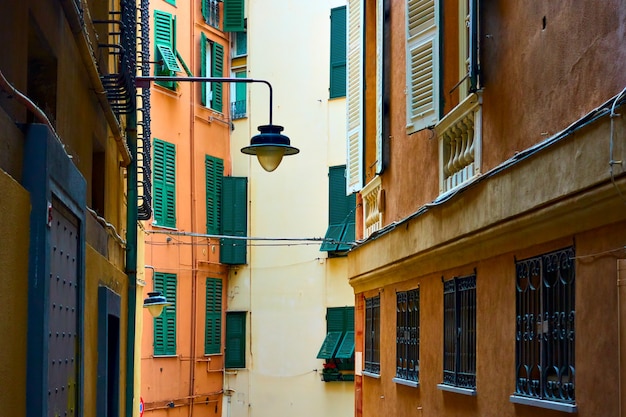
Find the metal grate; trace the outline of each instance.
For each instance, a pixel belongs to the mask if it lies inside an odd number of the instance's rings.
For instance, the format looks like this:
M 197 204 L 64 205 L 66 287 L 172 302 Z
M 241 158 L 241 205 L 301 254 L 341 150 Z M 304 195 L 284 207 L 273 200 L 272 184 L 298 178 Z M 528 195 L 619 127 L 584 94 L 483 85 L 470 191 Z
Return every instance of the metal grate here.
M 575 402 L 575 369 L 574 365 L 575 327 L 575 271 L 573 259 L 576 251 L 571 247 L 561 250 L 516 262 L 516 383 L 515 394 L 545 400 L 570 403 Z
M 380 295 L 366 299 L 366 306 L 365 329 L 364 333 L 365 337 L 365 365 L 364 370 L 371 373 L 380 374 Z
M 454 278 L 444 282 L 444 361 L 443 384 L 464 388 L 472 389 L 476 387 L 476 274 Z
M 396 293 L 397 302 L 396 343 L 396 378 L 417 382 L 419 379 L 419 330 L 420 310 L 419 306 L 420 300 L 419 289 L 416 289 L 408 291 Z

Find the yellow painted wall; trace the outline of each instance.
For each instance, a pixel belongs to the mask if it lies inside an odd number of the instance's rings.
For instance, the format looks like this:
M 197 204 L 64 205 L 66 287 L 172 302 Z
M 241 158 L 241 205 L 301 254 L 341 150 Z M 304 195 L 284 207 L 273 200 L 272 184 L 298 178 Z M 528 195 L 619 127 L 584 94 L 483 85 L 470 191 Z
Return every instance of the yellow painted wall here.
M 0 281 L 0 315 L 5 318 L 0 321 L 0 334 L 11 337 L 0 344 L 0 367 L 4 370 L 0 375 L 0 400 L 5 410 L 9 410 L 16 415 L 26 415 L 26 369 L 28 285 L 28 258 L 29 236 L 23 231 L 29 222 L 30 210 L 30 201 L 29 194 L 13 179 L 4 171 L 0 169 L 0 214 L 0 235 L 6 240 L 0 246 L 0 268 L 3 277 Z
M 345 98 L 329 99 L 330 9 L 347 4 L 342 0 L 288 3 L 272 0 L 261 3 L 250 1 L 246 4 L 248 38 L 247 77 L 269 81 L 273 88 L 273 123 L 285 127 L 283 132 L 300 151 L 297 155 L 284 157 L 279 167 L 272 173 L 264 172 L 255 158 L 241 154 L 240 148 L 248 145 L 258 126 L 269 123 L 268 90 L 263 84 L 248 85 L 248 118 L 234 121 L 232 147 L 233 175 L 249 177 L 249 235 L 257 237 L 324 237 L 328 224 L 328 168 L 345 163 Z M 232 390 L 224 405 L 232 417 L 292 416 L 317 415 L 350 416 L 354 414 L 354 384 L 350 382 L 321 382 L 322 361 L 316 357 L 326 334 L 326 308 L 355 305 L 353 293 L 347 282 L 346 258 L 327 258 L 327 253 L 319 251 L 320 243 L 310 245 L 252 241 L 248 251 L 248 265 L 231 269 L 229 277 L 228 310 L 248 312 L 247 335 L 247 368 L 226 373 L 225 389 Z

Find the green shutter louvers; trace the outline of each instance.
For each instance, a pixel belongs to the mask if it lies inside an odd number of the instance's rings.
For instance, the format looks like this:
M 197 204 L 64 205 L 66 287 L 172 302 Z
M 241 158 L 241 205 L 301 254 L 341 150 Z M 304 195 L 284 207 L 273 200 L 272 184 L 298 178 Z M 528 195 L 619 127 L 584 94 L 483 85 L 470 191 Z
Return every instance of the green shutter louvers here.
M 224 16 L 224 32 L 242 32 L 245 30 L 244 17 L 245 19 L 244 6 L 244 0 L 224 0 L 223 4 Z
M 223 177 L 221 207 L 222 219 L 221 226 L 222 228 L 221 235 L 246 237 L 247 233 L 247 178 L 243 177 Z M 246 263 L 247 241 L 244 239 L 236 239 L 222 238 L 220 244 L 220 262 L 226 264 L 237 265 Z

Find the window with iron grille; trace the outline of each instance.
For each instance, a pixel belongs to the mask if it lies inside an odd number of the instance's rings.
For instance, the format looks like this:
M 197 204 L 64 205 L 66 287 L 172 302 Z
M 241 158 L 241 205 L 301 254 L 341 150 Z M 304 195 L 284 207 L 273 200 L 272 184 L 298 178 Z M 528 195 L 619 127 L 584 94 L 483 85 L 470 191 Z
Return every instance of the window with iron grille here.
M 202 0 L 202 5 L 201 3 L 203 17 L 206 23 L 211 26 L 219 29 L 220 21 L 220 17 L 219 0 Z
M 396 375 L 394 379 L 396 382 L 407 381 L 413 382 L 417 384 L 419 380 L 419 328 L 420 312 L 419 303 L 420 301 L 419 288 L 408 291 L 397 292 L 396 297 L 397 301 L 396 320 Z
M 376 374 L 380 374 L 380 296 L 378 295 L 371 298 L 366 298 L 365 303 L 365 329 L 364 333 L 365 343 L 365 358 L 364 371 Z
M 515 393 L 510 399 L 514 402 L 524 402 L 515 399 L 522 397 L 553 402 L 574 404 L 575 400 L 575 370 L 574 361 L 575 331 L 575 267 L 573 259 L 575 255 L 574 246 L 516 262 L 516 378 Z
M 474 394 L 476 386 L 476 273 L 462 277 L 456 277 L 444 282 L 444 358 L 443 381 L 438 388 L 445 389 L 453 387 L 469 390 L 469 394 Z

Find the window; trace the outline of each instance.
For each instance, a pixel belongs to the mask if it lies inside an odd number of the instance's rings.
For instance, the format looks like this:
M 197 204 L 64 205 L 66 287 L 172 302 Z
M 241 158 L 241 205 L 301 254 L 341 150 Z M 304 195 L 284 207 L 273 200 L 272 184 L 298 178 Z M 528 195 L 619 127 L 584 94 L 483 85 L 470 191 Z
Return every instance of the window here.
M 234 99 L 231 104 L 231 115 L 232 119 L 240 119 L 246 117 L 247 113 L 247 84 L 242 82 L 237 83 L 232 83 L 232 95 L 231 95 Z M 247 74 L 245 69 L 233 72 L 234 78 L 246 78 Z
M 220 19 L 220 11 L 219 6 L 220 0 L 201 0 L 201 5 L 202 15 L 204 20 L 207 24 L 211 26 L 219 29 Z
M 516 377 L 515 394 L 510 398 L 512 402 L 542 406 L 571 412 L 575 411 L 575 358 L 574 354 L 575 340 L 575 269 L 574 264 L 575 250 L 573 246 L 564 249 L 516 262 Z M 540 403 L 544 400 L 550 402 L 550 407 Z M 554 407 L 555 403 L 561 403 L 562 407 Z
M 176 228 L 176 168 L 175 145 L 158 139 L 154 139 L 153 150 L 153 186 L 154 224 L 159 226 Z
M 159 317 L 154 318 L 154 356 L 167 356 L 176 355 L 176 296 L 177 278 L 176 274 L 168 273 L 155 272 L 154 279 L 155 290 L 161 292 L 171 304 L 165 307 L 162 313 Z
M 476 274 L 454 278 L 444 282 L 444 356 L 443 383 L 437 386 L 441 389 L 447 390 L 451 387 L 461 388 L 455 392 L 475 395 L 476 381 Z
M 221 235 L 243 237 L 247 236 L 247 207 L 248 203 L 247 194 L 247 178 L 243 177 L 224 177 L 221 200 L 222 209 L 221 230 Z M 220 244 L 220 262 L 224 264 L 237 265 L 246 264 L 247 241 L 243 239 L 222 238 Z
M 175 34 L 176 22 L 174 16 L 162 11 L 154 10 L 154 33 L 155 55 L 155 60 L 157 63 L 155 66 L 155 75 L 160 76 L 175 76 L 177 72 L 183 71 L 179 65 L 178 60 L 182 60 L 176 49 Z M 159 81 L 157 84 L 170 89 L 175 89 L 176 82 L 163 82 Z
M 326 317 L 327 325 L 327 335 L 316 358 L 329 360 L 334 358 L 341 359 L 352 359 L 354 352 L 354 307 L 336 307 L 334 308 L 328 308 Z
M 364 332 L 365 346 L 365 356 L 364 371 L 367 372 L 378 375 L 380 374 L 380 295 L 370 298 L 366 298 L 365 303 L 365 328 Z
M 245 29 L 245 21 L 244 4 L 244 0 L 224 0 L 224 32 L 243 32 Z
M 240 32 L 235 32 L 233 37 L 232 46 L 232 54 L 233 58 L 247 55 L 247 32 L 244 31 Z
M 329 225 L 325 237 L 326 241 L 320 247 L 320 251 L 328 251 L 330 255 L 337 255 L 344 251 L 350 249 L 349 242 L 355 241 L 355 218 L 356 194 L 346 195 L 346 181 L 345 174 L 346 168 L 343 164 L 342 166 L 329 167 Z
M 206 204 L 207 226 L 207 234 L 220 234 L 221 230 L 221 198 L 223 182 L 223 176 L 224 164 L 222 159 L 207 155 L 205 157 L 206 187 Z
M 225 368 L 246 368 L 246 359 L 245 355 L 246 351 L 246 312 L 226 312 L 226 335 L 225 358 Z
M 201 33 L 201 77 L 223 77 L 224 54 L 224 50 L 223 46 L 216 42 L 209 40 L 204 33 Z M 222 93 L 223 83 L 201 83 L 201 104 L 218 112 L 222 112 Z
M 402 383 L 405 381 L 413 382 L 416 387 L 419 380 L 419 348 L 420 342 L 419 338 L 420 322 L 420 304 L 419 289 L 413 289 L 413 290 L 396 293 L 397 308 L 396 313 L 396 374 L 394 381 Z
M 434 125 L 438 121 L 439 113 L 439 60 L 438 29 L 437 24 L 439 17 L 437 2 L 433 0 L 407 0 L 407 103 L 407 130 L 409 134 Z
M 222 305 L 222 280 L 215 278 L 206 278 L 206 307 L 205 330 L 205 354 L 217 354 L 221 353 Z
M 327 325 L 327 334 L 316 358 L 325 360 L 324 368 L 322 374 L 322 379 L 326 382 L 331 381 L 354 380 L 353 374 L 341 371 L 354 371 L 354 353 L 355 349 L 354 326 L 354 307 L 336 307 L 327 309 L 326 319 Z
M 346 6 L 331 9 L 330 46 L 330 98 L 345 97 L 346 93 L 346 34 Z

